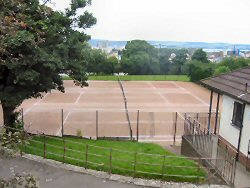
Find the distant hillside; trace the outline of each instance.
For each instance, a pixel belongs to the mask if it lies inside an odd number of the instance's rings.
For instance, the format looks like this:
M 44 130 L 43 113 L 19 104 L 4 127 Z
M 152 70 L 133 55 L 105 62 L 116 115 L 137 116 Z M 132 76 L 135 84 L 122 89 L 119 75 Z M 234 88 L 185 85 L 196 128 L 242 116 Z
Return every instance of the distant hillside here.
M 229 49 L 233 49 L 235 45 L 236 50 L 237 49 L 242 50 L 250 50 L 250 44 L 238 44 L 220 43 L 215 43 L 197 42 L 184 42 L 166 41 L 146 41 L 153 45 L 157 47 L 160 47 L 160 43 L 162 48 L 194 48 L 213 49 L 222 49 L 220 50 Z M 128 41 L 108 41 L 108 46 L 111 48 L 121 48 L 125 46 L 127 42 Z M 97 47 L 99 42 L 106 41 L 108 40 L 92 39 L 89 42 L 89 44 L 93 47 Z

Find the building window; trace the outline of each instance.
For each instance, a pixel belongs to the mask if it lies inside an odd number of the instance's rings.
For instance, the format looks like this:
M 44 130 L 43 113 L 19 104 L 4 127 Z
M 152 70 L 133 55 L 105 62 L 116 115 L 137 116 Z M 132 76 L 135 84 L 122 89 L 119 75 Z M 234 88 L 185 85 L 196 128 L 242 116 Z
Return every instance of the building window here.
M 236 127 L 240 128 L 242 127 L 243 119 L 243 104 L 242 104 L 238 102 L 234 102 L 233 118 L 232 121 L 233 126 L 237 126 Z

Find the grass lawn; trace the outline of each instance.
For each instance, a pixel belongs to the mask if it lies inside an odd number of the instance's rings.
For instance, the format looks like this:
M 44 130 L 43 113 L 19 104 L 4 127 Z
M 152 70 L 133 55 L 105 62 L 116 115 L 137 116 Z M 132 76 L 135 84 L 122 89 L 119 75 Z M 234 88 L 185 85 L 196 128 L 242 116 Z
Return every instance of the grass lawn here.
M 185 75 L 123 75 L 125 76 L 120 76 L 120 79 L 124 81 L 186 81 L 186 82 L 190 81 L 189 77 Z M 88 80 L 101 80 L 116 81 L 118 80 L 118 76 L 112 75 L 94 75 L 88 77 Z M 63 76 L 63 79 L 66 80 L 71 80 L 71 78 L 66 76 Z
M 158 145 L 154 144 L 123 141 L 91 140 L 69 137 L 65 137 L 65 158 L 63 158 L 64 150 L 62 138 L 54 137 L 46 137 L 46 158 L 52 159 L 74 165 L 86 167 L 94 170 L 110 172 L 110 169 L 113 174 L 119 174 L 127 176 L 131 176 L 152 179 L 158 179 L 176 181 L 180 181 L 197 182 L 199 175 L 199 180 L 203 181 L 206 175 L 205 171 L 199 168 L 196 162 L 187 159 L 183 157 L 181 158 L 170 152 Z M 41 156 L 44 156 L 44 137 L 40 137 L 36 136 L 30 140 L 30 144 L 23 148 L 24 152 Z M 86 154 L 87 146 L 88 148 L 87 156 Z M 134 161 L 136 161 L 136 165 L 134 165 Z M 86 157 L 88 162 L 86 164 Z M 185 176 L 187 177 L 180 177 Z

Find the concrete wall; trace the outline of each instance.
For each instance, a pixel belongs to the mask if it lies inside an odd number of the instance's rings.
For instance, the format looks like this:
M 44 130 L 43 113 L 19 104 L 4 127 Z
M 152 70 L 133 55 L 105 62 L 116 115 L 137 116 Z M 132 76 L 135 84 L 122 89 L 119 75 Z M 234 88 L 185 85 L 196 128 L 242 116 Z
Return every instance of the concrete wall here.
M 223 94 L 222 100 L 221 117 L 220 122 L 220 126 L 219 135 L 229 142 L 231 144 L 236 148 L 238 147 L 239 130 L 240 129 L 231 125 L 232 121 L 233 113 L 234 103 L 236 100 L 228 96 L 224 95 Z
M 223 94 L 223 98 L 221 112 L 220 126 L 219 135 L 222 137 L 233 146 L 237 149 L 238 147 L 238 142 L 240 129 L 234 126 L 232 126 L 232 122 L 234 103 L 235 101 L 239 102 L 241 102 L 237 100 Z M 246 104 L 244 113 L 243 122 L 242 136 L 241 140 L 240 151 L 242 153 L 246 156 L 247 155 L 248 147 L 248 142 L 250 138 L 250 105 Z
M 248 144 L 250 137 L 250 105 L 246 104 L 244 114 L 243 123 L 242 136 L 241 141 L 240 150 L 243 154 L 247 156 L 248 148 Z

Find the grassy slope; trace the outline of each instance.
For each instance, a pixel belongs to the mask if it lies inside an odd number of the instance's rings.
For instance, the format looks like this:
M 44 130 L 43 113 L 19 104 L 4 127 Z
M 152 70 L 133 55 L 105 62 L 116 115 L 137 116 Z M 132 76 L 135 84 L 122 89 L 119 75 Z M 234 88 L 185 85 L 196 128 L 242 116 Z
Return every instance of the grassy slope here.
M 189 77 L 185 75 L 123 75 L 125 76 L 120 76 L 120 79 L 126 81 L 190 81 Z M 89 76 L 88 80 L 103 80 L 116 81 L 118 80 L 118 76 L 112 75 L 102 75 L 98 76 Z M 71 80 L 71 78 L 69 77 L 64 76 L 63 79 L 66 80 Z
M 123 141 L 87 140 L 76 138 L 65 138 L 66 148 L 67 148 L 65 162 L 75 165 L 81 166 L 85 166 L 86 154 L 86 145 L 87 143 L 89 148 L 88 153 L 88 168 L 103 171 L 109 171 L 110 159 L 110 151 L 112 154 L 112 173 L 130 176 L 134 176 L 134 168 L 133 164 L 135 157 L 135 152 L 138 152 L 137 157 L 136 173 L 136 177 L 170 180 L 173 181 L 185 181 L 196 182 L 198 178 L 186 178 L 171 176 L 163 176 L 139 173 L 139 171 L 162 174 L 162 169 L 164 174 L 177 175 L 205 176 L 205 172 L 201 170 L 197 171 L 197 166 L 195 162 L 184 158 L 176 158 L 176 156 L 158 145 L 145 143 L 129 142 Z M 53 159 L 59 161 L 63 161 L 63 143 L 62 139 L 49 137 L 51 138 L 46 138 L 46 151 L 47 149 L 46 158 Z M 40 156 L 44 156 L 43 149 L 43 137 L 35 137 L 25 149 L 26 153 L 36 154 Z M 171 158 L 165 158 L 165 168 L 161 169 L 164 159 L 163 155 L 172 156 Z M 196 167 L 194 168 L 181 168 L 171 167 L 167 165 L 175 166 L 179 166 Z M 141 153 L 152 154 L 160 154 L 157 156 L 149 155 L 145 155 Z M 106 148 L 99 148 L 93 146 L 100 146 Z M 95 163 L 102 164 L 97 166 Z M 139 163 L 148 163 L 147 165 Z M 109 148 L 113 148 L 112 152 Z M 124 169 L 117 169 L 122 168 Z

